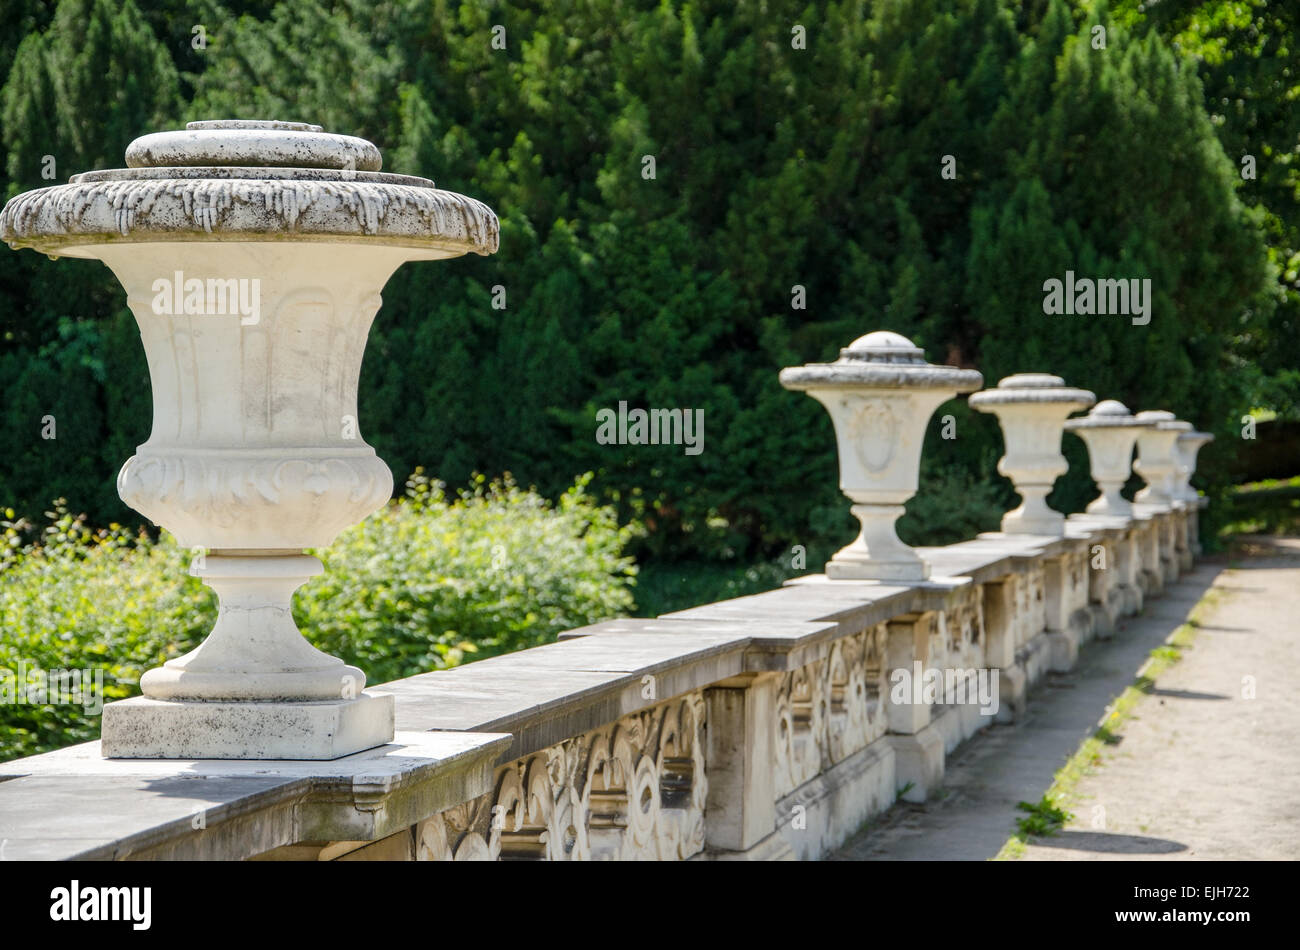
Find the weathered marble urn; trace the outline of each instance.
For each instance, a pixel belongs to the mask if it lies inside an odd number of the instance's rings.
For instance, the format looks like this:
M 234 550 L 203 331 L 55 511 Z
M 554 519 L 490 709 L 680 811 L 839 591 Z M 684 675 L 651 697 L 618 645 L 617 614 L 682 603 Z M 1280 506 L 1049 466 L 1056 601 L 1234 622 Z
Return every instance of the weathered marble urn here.
M 1193 430 L 1191 423 L 1176 419 L 1173 413 L 1162 410 L 1149 410 L 1137 413 L 1136 420 L 1151 423 L 1138 437 L 1138 456 L 1133 469 L 1148 483 L 1134 498 L 1139 503 L 1169 508 L 1182 499 L 1176 498 L 1180 459 L 1176 453 L 1176 444 L 1180 436 Z
M 830 579 L 922 580 L 930 576 L 929 564 L 896 536 L 895 522 L 904 512 L 903 505 L 918 489 L 920 456 L 927 424 L 936 407 L 960 393 L 970 392 L 982 385 L 982 375 L 977 371 L 926 363 L 922 350 L 905 337 L 889 331 L 874 331 L 854 341 L 835 362 L 782 369 L 779 382 L 788 389 L 803 391 L 819 401 L 831 415 L 838 446 L 841 491 L 854 503 L 850 510 L 863 526 L 859 538 L 835 554 L 825 569 Z
M 1175 479 L 1174 498 L 1194 504 L 1198 503 L 1199 496 L 1195 488 L 1191 487 L 1190 480 L 1196 471 L 1198 450 L 1216 438 L 1213 434 L 1199 431 L 1186 431 L 1179 435 L 1175 443 L 1175 451 L 1177 463 L 1177 474 Z
M 197 552 L 192 570 L 219 594 L 219 620 L 202 645 L 142 677 L 143 697 L 106 706 L 102 725 L 105 756 L 328 759 L 385 743 L 393 737 L 392 698 L 364 693 L 365 673 L 313 648 L 295 627 L 290 609 L 293 591 L 323 568 L 304 548 L 328 546 L 340 531 L 381 508 L 392 494 L 392 473 L 360 436 L 356 392 L 366 339 L 387 279 L 404 262 L 493 253 L 498 245 L 498 222 L 491 209 L 474 199 L 437 189 L 428 179 L 382 173 L 379 149 L 361 138 L 326 133 L 318 126 L 287 122 L 212 121 L 138 138 L 127 149 L 128 168 L 82 173 L 66 184 L 17 195 L 0 214 L 0 236 L 13 247 L 103 261 L 124 285 L 146 352 L 154 399 L 153 431 L 117 476 L 120 497 Z
M 1100 495 L 1086 507 L 1086 513 L 1095 515 L 1132 517 L 1132 504 L 1122 496 L 1121 491 L 1132 470 L 1134 448 L 1140 432 L 1156 423 L 1149 420 L 1140 421 L 1118 400 L 1104 400 L 1096 405 L 1086 417 L 1067 420 L 1064 429 L 1075 432 L 1085 443 L 1089 452 L 1091 475 L 1101 491 Z
M 1065 516 L 1047 506 L 1046 499 L 1056 480 L 1068 470 L 1068 464 L 1061 452 L 1061 441 L 1066 419 L 1073 411 L 1087 408 L 1095 403 L 1095 395 L 1089 391 L 1066 387 L 1063 378 L 1044 374 L 1017 374 L 1002 379 L 996 388 L 976 393 L 969 400 L 973 409 L 996 414 L 1004 436 L 1005 453 L 998 463 L 998 472 L 1012 480 L 1023 503 L 1002 518 L 1003 533 L 1064 536 Z

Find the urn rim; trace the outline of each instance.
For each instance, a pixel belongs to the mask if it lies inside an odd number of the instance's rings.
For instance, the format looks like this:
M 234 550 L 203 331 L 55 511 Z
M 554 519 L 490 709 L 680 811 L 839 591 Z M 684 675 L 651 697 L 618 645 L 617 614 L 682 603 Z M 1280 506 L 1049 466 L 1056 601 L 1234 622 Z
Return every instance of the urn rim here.
M 350 242 L 437 251 L 439 256 L 490 255 L 499 248 L 499 221 L 489 206 L 473 198 L 437 188 L 430 179 L 381 172 L 382 160 L 378 147 L 362 138 L 326 132 L 318 125 L 272 120 L 217 119 L 191 123 L 183 130 L 149 133 L 127 147 L 127 168 L 82 172 L 63 184 L 24 192 L 11 199 L 0 212 L 0 238 L 16 249 L 27 247 L 55 256 L 93 257 L 98 245 L 203 241 Z
M 963 393 L 972 391 L 984 383 L 980 371 L 926 363 L 923 350 L 901 334 L 886 330 L 877 330 L 859 337 L 840 351 L 839 359 L 830 363 L 813 363 L 782 369 L 779 375 L 781 386 L 792 390 L 843 389 L 939 389 Z

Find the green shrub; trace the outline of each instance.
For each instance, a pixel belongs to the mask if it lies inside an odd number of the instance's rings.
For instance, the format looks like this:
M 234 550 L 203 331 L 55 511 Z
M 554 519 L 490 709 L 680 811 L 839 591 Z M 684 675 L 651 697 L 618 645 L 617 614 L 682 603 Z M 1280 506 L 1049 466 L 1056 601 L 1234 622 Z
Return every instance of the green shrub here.
M 624 614 L 631 608 L 635 566 L 621 551 L 638 527 L 618 525 L 613 509 L 597 505 L 585 490 L 590 476 L 583 476 L 553 504 L 507 479 L 495 483 L 478 476 L 470 489 L 449 500 L 442 485 L 417 472 L 407 484 L 406 496 L 342 535 L 329 549 L 314 552 L 326 562 L 328 571 L 299 590 L 294 607 L 295 619 L 313 644 L 363 668 L 373 684 L 549 641 L 559 631 Z M 0 552 L 0 761 L 98 737 L 97 710 L 80 705 L 17 702 L 16 675 L 25 670 L 102 670 L 105 701 L 136 695 L 141 672 L 194 648 L 215 622 L 216 596 L 186 571 L 191 554 L 165 532 L 157 541 L 116 526 L 94 531 L 58 501 L 42 531 L 6 511 Z
M 534 492 L 521 490 L 509 479 L 491 483 L 477 475 L 471 489 L 448 501 L 443 484 L 426 478 L 419 469 L 407 484 L 406 498 L 343 533 L 329 551 L 317 552 L 327 564 L 327 572 L 304 587 L 296 600 L 295 619 L 318 647 L 359 665 L 374 683 L 461 663 L 466 654 L 493 655 L 548 642 L 558 632 L 627 613 L 633 603 L 630 587 L 637 568 L 621 549 L 638 530 L 635 526 L 619 527 L 612 508 L 598 506 L 585 490 L 591 475 L 583 476 L 552 505 Z
M 102 670 L 104 701 L 136 695 L 141 672 L 193 647 L 215 620 L 214 596 L 185 571 L 190 555 L 169 538 L 158 544 L 143 536 L 136 538 L 117 524 L 95 532 L 69 513 L 63 500 L 58 500 L 37 542 L 22 543 L 35 526 L 23 521 L 3 521 L 6 546 L 0 554 L 0 691 L 7 686 L 15 693 L 0 700 L 0 760 L 25 755 L 98 737 L 99 727 L 96 711 L 79 705 L 18 702 L 14 681 L 20 670 Z

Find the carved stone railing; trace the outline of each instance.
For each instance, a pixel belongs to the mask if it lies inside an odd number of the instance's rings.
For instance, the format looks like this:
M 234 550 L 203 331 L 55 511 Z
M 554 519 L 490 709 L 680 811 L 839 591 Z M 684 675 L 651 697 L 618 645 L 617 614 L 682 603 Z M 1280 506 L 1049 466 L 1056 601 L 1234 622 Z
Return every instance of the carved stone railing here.
M 394 701 L 396 732 L 392 743 L 328 762 L 105 760 L 96 742 L 0 765 L 0 834 L 9 857 L 489 860 L 688 859 L 818 859 L 898 800 L 923 801 L 941 785 L 948 754 L 991 723 L 1016 721 L 1048 672 L 1070 670 L 1087 640 L 1116 636 L 1119 618 L 1134 614 L 1189 564 L 1199 503 L 1171 497 L 1133 505 L 1128 514 L 1072 514 L 1057 534 L 992 533 L 949 546 L 902 550 L 892 538 L 886 545 L 890 562 L 924 565 L 924 577 L 904 579 L 800 577 L 778 589 L 646 619 L 615 620 L 567 632 L 557 643 L 372 687 Z M 854 504 L 872 504 L 868 490 L 855 488 Z M 942 682 L 930 693 L 924 683 L 934 671 Z M 856 548 L 849 562 L 860 568 L 867 556 Z
M 1114 636 L 1117 618 L 1134 613 L 1144 598 L 1143 577 L 1162 585 L 1179 564 L 1174 543 L 1194 508 L 1176 507 L 1107 523 L 1071 517 L 1065 538 L 1003 537 L 920 550 L 935 572 L 930 582 L 889 585 L 805 577 L 773 591 L 685 610 L 654 620 L 620 619 L 568 632 L 558 643 L 376 687 L 395 699 L 397 734 L 392 744 L 329 762 L 104 760 L 96 742 L 0 765 L 0 809 L 8 857 L 344 859 L 815 859 L 898 799 L 922 801 L 941 784 L 947 754 L 990 723 L 1014 721 L 1024 711 L 1032 687 L 1051 670 L 1067 670 L 1088 638 Z M 916 665 L 950 673 L 970 691 L 916 703 L 893 686 L 899 671 L 913 672 Z M 981 707 L 975 686 L 981 675 L 998 679 L 997 708 Z M 85 784 L 74 813 L 46 793 L 53 783 L 66 789 Z

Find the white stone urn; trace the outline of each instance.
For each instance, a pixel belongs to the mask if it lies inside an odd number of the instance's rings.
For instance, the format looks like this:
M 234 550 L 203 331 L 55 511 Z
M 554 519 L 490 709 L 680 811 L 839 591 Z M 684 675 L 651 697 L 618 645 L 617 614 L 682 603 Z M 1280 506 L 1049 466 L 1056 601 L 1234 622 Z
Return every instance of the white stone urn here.
M 835 554 L 824 570 L 829 578 L 844 580 L 923 580 L 929 577 L 929 564 L 896 536 L 895 522 L 918 487 L 920 456 L 928 420 L 939 405 L 959 394 L 977 389 L 983 382 L 980 372 L 926 363 L 922 350 L 905 337 L 889 331 L 876 331 L 856 339 L 833 363 L 816 363 L 782 369 L 779 379 L 784 388 L 806 392 L 825 406 L 831 416 L 838 447 L 841 491 L 854 503 L 850 509 L 863 527 L 858 539 Z
M 1095 395 L 1089 391 L 1067 387 L 1060 377 L 1043 374 L 1017 374 L 1002 379 L 996 388 L 974 393 L 969 400 L 973 409 L 996 414 L 1004 437 L 1005 452 L 997 467 L 999 473 L 1011 479 L 1022 499 L 1020 506 L 1003 516 L 1001 528 L 1005 534 L 1027 534 L 1060 537 L 1065 533 L 1065 516 L 1047 506 L 1046 499 L 1056 480 L 1068 470 L 1068 464 L 1060 451 L 1065 420 L 1072 412 L 1090 407 L 1095 403 Z
M 117 476 L 120 497 L 198 553 L 191 570 L 219 595 L 219 615 L 213 630 L 199 647 L 142 676 L 143 696 L 104 707 L 103 754 L 131 758 L 335 758 L 392 740 L 392 697 L 364 693 L 365 673 L 312 647 L 294 625 L 290 608 L 293 591 L 323 568 L 302 549 L 327 547 L 340 531 L 381 508 L 392 494 L 392 474 L 359 434 L 356 392 L 364 349 L 385 282 L 403 262 L 493 253 L 498 245 L 498 219 L 482 202 L 438 189 L 427 179 L 380 173 L 380 153 L 373 143 L 299 123 L 230 120 L 190 123 L 185 131 L 145 135 L 127 148 L 128 168 L 82 173 L 65 185 L 19 194 L 0 212 L 0 236 L 14 248 L 30 247 L 49 255 L 103 260 L 119 279 L 138 323 L 150 373 L 154 406 L 152 433 Z
M 1140 421 L 1118 400 L 1104 400 L 1096 405 L 1087 416 L 1067 420 L 1064 427 L 1079 436 L 1088 447 L 1091 475 L 1102 493 L 1085 508 L 1086 514 L 1128 517 L 1132 517 L 1132 504 L 1120 494 L 1132 471 L 1134 449 L 1140 432 L 1155 424 L 1150 421 Z
M 1199 502 L 1199 494 L 1189 483 L 1196 470 L 1197 464 L 1196 460 L 1200 449 L 1215 438 L 1214 434 L 1197 431 L 1186 431 L 1179 435 L 1175 443 L 1175 453 L 1177 464 L 1177 475 L 1175 479 L 1174 497 L 1194 505 Z
M 1138 456 L 1133 469 L 1148 483 L 1134 498 L 1138 503 L 1168 508 L 1182 500 L 1175 496 L 1180 461 L 1176 454 L 1176 443 L 1181 435 L 1194 429 L 1191 424 L 1177 419 L 1172 412 L 1160 410 L 1148 410 L 1137 413 L 1136 420 L 1151 423 L 1138 436 Z

